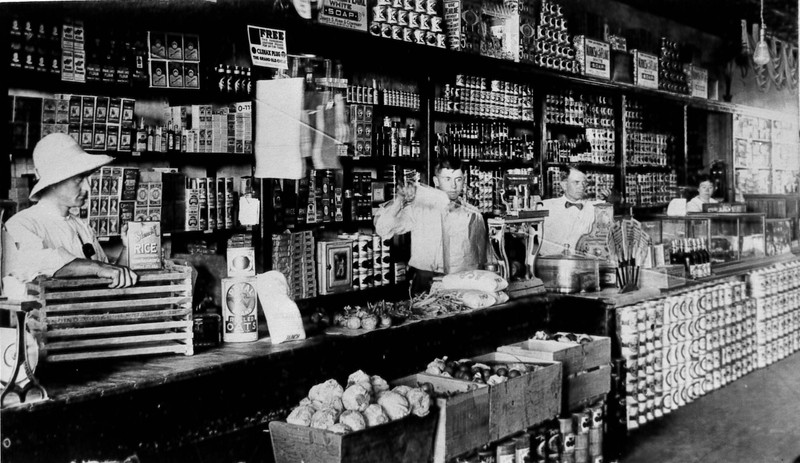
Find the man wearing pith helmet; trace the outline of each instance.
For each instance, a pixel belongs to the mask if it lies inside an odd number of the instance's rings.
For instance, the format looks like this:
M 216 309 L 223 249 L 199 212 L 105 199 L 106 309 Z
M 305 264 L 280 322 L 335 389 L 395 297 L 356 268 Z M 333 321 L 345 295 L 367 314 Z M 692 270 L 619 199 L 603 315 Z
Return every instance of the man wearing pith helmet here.
M 124 248 L 116 265 L 109 262 L 93 231 L 84 220 L 70 213 L 70 208 L 80 207 L 86 202 L 89 192 L 88 177 L 99 168 L 112 162 L 114 158 L 104 155 L 91 155 L 85 152 L 71 136 L 60 133 L 48 135 L 39 141 L 33 150 L 33 160 L 38 180 L 30 194 L 30 199 L 38 202 L 33 206 L 14 215 L 6 224 L 10 240 L 16 247 L 9 253 L 8 274 L 22 281 L 29 281 L 40 275 L 60 277 L 97 277 L 111 279 L 110 288 L 120 288 L 134 285 L 138 279 L 138 275 L 125 266 L 127 253 Z

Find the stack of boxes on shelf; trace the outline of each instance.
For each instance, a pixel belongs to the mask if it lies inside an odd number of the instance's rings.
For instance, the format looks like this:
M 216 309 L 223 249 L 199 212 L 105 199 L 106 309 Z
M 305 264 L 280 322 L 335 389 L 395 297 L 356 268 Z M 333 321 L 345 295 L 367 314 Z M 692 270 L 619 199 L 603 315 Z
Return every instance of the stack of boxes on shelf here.
M 86 82 L 86 76 L 85 29 L 82 21 L 70 21 L 63 24 L 62 28 L 61 43 L 61 81 Z
M 290 292 L 289 297 L 293 299 L 305 299 L 317 296 L 314 255 L 315 251 L 315 240 L 313 232 L 309 230 L 293 233 L 288 231 L 277 235 L 272 235 L 272 269 L 283 273 L 287 280 Z
M 62 41 L 60 25 L 31 20 L 30 18 L 12 17 L 9 23 L 9 65 L 11 69 L 18 69 L 58 75 L 61 71 L 61 53 Z M 64 42 L 63 46 L 72 45 Z
M 765 367 L 800 349 L 800 262 L 795 261 L 753 271 L 749 276 L 748 288 L 755 304 L 756 342 L 757 361 L 759 369 Z
M 252 153 L 252 103 L 248 101 L 230 104 L 226 106 L 202 105 L 176 106 L 169 107 L 166 116 L 168 123 L 181 137 L 181 151 L 195 153 Z
M 617 313 L 617 328 L 624 365 L 617 377 L 618 404 L 627 411 L 622 418 L 630 429 L 634 429 L 733 381 L 756 368 L 756 303 L 747 297 L 745 283 L 736 281 L 702 287 L 664 298 L 619 309 Z
M 234 204 L 235 194 L 233 177 L 222 177 L 218 178 L 208 177 L 184 178 L 184 190 L 183 199 L 186 205 L 186 212 L 184 221 L 176 219 L 175 223 L 176 227 L 183 223 L 184 230 L 210 230 L 235 228 L 234 217 Z
M 54 98 L 42 98 L 22 96 L 10 96 L 11 116 L 11 147 L 17 149 L 32 149 L 38 140 L 51 133 L 66 133 L 73 137 L 84 150 L 117 151 L 131 151 L 134 106 L 136 100 L 101 96 L 56 94 Z
M 91 227 L 97 236 L 103 237 L 120 235 L 122 225 L 134 219 L 134 205 L 137 199 L 137 186 L 138 168 L 126 167 L 110 167 L 106 166 L 91 175 L 89 179 L 89 197 L 79 212 L 81 217 L 87 219 Z

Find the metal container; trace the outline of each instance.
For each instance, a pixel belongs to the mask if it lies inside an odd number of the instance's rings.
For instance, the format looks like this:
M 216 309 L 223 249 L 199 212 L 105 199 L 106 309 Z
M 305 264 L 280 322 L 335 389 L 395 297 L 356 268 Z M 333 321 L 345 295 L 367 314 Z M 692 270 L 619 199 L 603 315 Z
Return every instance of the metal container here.
M 536 275 L 544 282 L 545 288 L 549 291 L 561 293 L 576 293 L 586 291 L 598 291 L 600 287 L 600 274 L 599 269 L 600 261 L 595 259 L 589 259 L 576 256 L 539 256 L 536 261 Z

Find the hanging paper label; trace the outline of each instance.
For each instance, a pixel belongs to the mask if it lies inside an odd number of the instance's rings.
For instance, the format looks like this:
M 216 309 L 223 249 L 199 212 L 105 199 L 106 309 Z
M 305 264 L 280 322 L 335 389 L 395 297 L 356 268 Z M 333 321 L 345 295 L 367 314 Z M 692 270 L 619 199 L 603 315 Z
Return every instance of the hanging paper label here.
M 691 79 L 692 97 L 708 98 L 708 70 L 699 67 L 693 66 L 691 68 Z
M 366 31 L 367 29 L 367 11 L 366 0 L 323 0 L 321 9 L 319 15 L 319 23 L 348 29 Z
M 254 26 L 248 26 L 248 34 L 250 45 L 251 60 L 254 66 L 259 66 L 278 69 L 288 69 L 286 41 L 286 32 L 282 30 L 272 29 Z
M 641 87 L 657 89 L 659 84 L 658 63 L 658 59 L 656 56 L 647 54 L 636 50 L 632 50 L 634 61 L 634 84 Z

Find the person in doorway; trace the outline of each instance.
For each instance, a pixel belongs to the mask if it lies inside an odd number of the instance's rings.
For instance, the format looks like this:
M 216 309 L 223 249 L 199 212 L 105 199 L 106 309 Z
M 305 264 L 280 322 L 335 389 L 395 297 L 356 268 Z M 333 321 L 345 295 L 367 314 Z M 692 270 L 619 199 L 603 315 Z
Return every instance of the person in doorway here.
M 717 203 L 718 201 L 711 197 L 715 189 L 714 184 L 710 176 L 705 174 L 698 177 L 698 195 L 693 198 L 687 203 L 686 210 L 688 212 L 703 212 L 703 204 L 710 203 Z
M 578 169 L 571 167 L 561 171 L 561 186 L 564 194 L 560 197 L 543 200 L 543 209 L 549 210 L 549 215 L 545 219 L 543 241 L 540 251 L 541 255 L 569 254 L 574 251 L 579 239 L 584 235 L 590 232 L 595 220 L 595 211 L 594 204 L 608 200 L 612 193 L 607 188 L 599 192 L 598 196 L 602 200 L 593 202 L 585 200 L 586 175 Z
M 6 225 L 10 240 L 16 248 L 10 254 L 7 273 L 21 281 L 30 281 L 39 275 L 61 277 L 97 277 L 110 279 L 109 287 L 116 288 L 132 286 L 139 280 L 137 274 L 125 266 L 127 258 L 127 241 L 123 232 L 123 249 L 116 264 L 110 263 L 91 228 L 86 221 L 70 213 L 70 209 L 83 206 L 87 199 L 89 186 L 87 180 L 93 171 L 112 162 L 114 158 L 104 155 L 91 155 L 82 150 L 76 141 L 67 134 L 57 133 L 48 135 L 38 142 L 32 154 L 38 180 L 30 194 L 30 199 L 38 202 L 33 206 L 16 214 L 9 219 Z
M 461 199 L 465 181 L 460 158 L 444 158 L 438 162 L 435 168 L 434 182 L 436 189 L 413 183 L 406 184 L 399 188 L 395 199 L 382 205 L 376 214 L 374 221 L 376 232 L 384 239 L 411 232 L 411 254 L 409 262 L 411 282 L 411 294 L 415 295 L 429 291 L 434 277 L 450 273 L 479 268 L 486 263 L 486 228 L 483 217 L 479 211 Z

